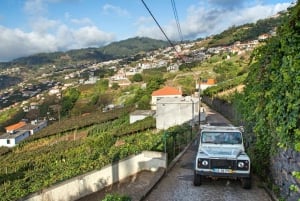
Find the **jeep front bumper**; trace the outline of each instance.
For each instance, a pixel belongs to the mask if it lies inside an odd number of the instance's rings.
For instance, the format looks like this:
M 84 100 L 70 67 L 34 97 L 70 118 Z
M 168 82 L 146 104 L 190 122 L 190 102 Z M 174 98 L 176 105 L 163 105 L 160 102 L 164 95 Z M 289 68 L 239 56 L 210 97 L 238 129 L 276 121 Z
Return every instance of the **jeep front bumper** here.
M 205 169 L 205 171 L 203 170 L 195 170 L 195 173 L 199 175 L 206 176 L 216 177 L 223 178 L 250 178 L 250 174 L 248 172 L 244 172 L 231 170 L 226 170 L 228 169 L 222 170 L 217 170 Z

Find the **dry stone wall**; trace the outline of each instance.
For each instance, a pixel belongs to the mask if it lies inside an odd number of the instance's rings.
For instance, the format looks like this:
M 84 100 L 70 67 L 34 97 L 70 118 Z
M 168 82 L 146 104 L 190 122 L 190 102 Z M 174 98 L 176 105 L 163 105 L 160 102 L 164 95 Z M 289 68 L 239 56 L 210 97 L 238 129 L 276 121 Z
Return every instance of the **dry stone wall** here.
M 295 171 L 300 171 L 300 153 L 290 149 L 286 150 L 281 150 L 275 155 L 271 158 L 271 173 L 274 183 L 279 189 L 282 198 L 283 198 L 287 201 L 296 201 L 300 200 L 300 180 L 294 177 L 292 174 Z M 298 190 L 291 190 L 291 189 L 292 184 L 293 185 L 297 186 Z

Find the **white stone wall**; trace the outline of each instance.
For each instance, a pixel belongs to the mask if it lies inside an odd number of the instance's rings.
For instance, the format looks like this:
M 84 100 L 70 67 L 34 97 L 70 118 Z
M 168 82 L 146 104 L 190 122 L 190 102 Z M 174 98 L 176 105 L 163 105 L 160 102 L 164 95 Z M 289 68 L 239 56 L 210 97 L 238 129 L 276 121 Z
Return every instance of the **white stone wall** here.
M 102 170 L 95 171 L 79 176 L 56 185 L 37 193 L 31 195 L 21 200 L 24 201 L 40 201 L 49 200 L 53 201 L 70 200 L 76 200 L 91 193 L 101 190 L 103 188 L 137 173 L 144 170 L 156 171 L 159 167 L 167 168 L 167 158 L 165 153 L 148 151 L 144 151 L 140 154 L 129 157 L 128 158 L 112 165 L 108 165 L 101 169 Z

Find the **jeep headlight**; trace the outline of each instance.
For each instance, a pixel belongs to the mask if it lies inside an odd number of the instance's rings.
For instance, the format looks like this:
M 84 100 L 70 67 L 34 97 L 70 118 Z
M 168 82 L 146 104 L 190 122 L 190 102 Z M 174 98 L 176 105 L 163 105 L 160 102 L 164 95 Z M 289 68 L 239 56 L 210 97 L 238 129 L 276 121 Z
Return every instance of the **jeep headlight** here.
M 238 162 L 238 167 L 240 168 L 244 168 L 245 164 L 243 161 L 239 161 L 241 162 Z
M 247 160 L 238 160 L 237 163 L 237 169 L 240 170 L 247 170 L 251 167 L 248 166 L 250 166 L 250 162 Z
M 202 160 L 202 164 L 201 162 L 202 166 L 208 166 L 208 161 L 206 160 Z
M 201 158 L 199 158 L 198 161 L 198 168 L 209 168 L 209 159 Z

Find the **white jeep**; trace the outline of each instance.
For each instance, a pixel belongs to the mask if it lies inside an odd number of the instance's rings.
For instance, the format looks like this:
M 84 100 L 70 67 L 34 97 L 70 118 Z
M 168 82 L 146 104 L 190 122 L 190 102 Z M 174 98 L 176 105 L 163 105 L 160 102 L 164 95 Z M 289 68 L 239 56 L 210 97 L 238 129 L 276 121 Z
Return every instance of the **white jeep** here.
M 249 156 L 246 154 L 244 146 L 242 133 L 243 131 L 242 127 L 224 126 L 218 126 L 204 125 L 200 128 L 201 130 L 199 142 L 199 146 L 195 162 L 194 177 L 194 185 L 197 186 L 201 185 L 203 177 L 222 178 L 240 179 L 242 184 L 243 188 L 247 189 L 251 188 L 251 178 L 250 167 L 251 165 Z

